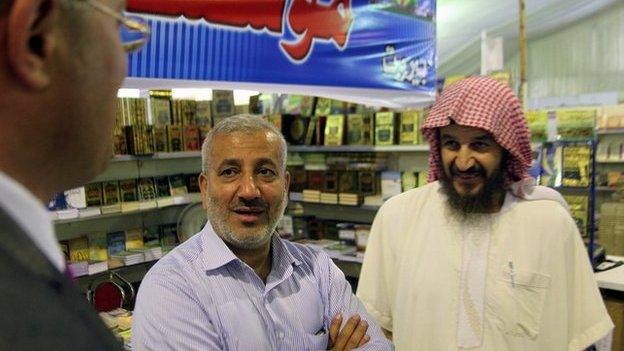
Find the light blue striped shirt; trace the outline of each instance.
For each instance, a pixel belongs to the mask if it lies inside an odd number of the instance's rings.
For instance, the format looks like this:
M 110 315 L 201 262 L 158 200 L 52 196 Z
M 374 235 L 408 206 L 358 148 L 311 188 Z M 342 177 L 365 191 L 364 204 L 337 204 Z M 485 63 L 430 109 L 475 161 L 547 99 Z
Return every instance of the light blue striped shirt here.
M 328 341 L 328 330 L 332 317 L 342 312 L 344 322 L 352 315 L 357 313 L 369 323 L 368 334 L 371 339 L 361 350 L 394 350 L 391 344 L 354 294 L 344 275 L 327 254 L 320 250 L 283 240 L 275 234 L 272 239 L 272 268 L 265 284 L 250 267 L 236 257 L 208 224 L 200 232 L 165 256 L 148 272 L 139 289 L 134 315 L 132 346 L 136 350 L 326 350 Z

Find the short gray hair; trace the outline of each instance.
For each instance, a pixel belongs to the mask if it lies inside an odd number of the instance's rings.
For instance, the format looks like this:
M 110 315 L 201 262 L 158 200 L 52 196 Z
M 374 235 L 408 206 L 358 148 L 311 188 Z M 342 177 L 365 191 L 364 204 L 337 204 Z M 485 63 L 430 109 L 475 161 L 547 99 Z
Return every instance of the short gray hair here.
M 202 172 L 206 173 L 209 169 L 210 157 L 210 152 L 212 148 L 215 135 L 224 135 L 234 133 L 244 133 L 267 132 L 274 134 L 278 138 L 279 144 L 279 162 L 283 171 L 286 171 L 287 153 L 287 144 L 280 130 L 274 125 L 262 117 L 248 114 L 241 114 L 230 117 L 227 117 L 218 123 L 208 132 L 202 145 Z

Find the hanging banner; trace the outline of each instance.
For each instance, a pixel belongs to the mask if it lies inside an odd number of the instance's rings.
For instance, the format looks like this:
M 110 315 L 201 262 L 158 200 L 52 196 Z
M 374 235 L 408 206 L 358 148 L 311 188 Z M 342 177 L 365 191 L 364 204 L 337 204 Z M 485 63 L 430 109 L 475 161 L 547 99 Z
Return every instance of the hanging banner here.
M 422 104 L 432 100 L 436 88 L 435 21 L 435 0 L 156 0 L 127 0 L 127 8 L 131 15 L 138 15 L 146 19 L 153 29 L 150 41 L 143 49 L 129 56 L 129 77 L 219 82 L 258 87 L 254 90 L 276 90 L 342 98 L 396 107 Z

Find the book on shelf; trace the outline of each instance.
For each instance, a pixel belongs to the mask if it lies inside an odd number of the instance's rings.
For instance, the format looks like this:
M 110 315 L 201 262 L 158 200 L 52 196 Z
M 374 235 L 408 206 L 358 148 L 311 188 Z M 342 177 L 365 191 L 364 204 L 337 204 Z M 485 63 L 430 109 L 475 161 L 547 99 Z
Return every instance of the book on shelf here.
M 347 110 L 348 103 L 343 101 L 337 100 L 332 99 L 331 101 L 330 114 L 341 114 L 343 115 L 349 112 Z
M 332 100 L 328 98 L 318 97 L 316 97 L 315 100 L 314 115 L 317 116 L 327 116 L 331 114 L 331 110 Z
M 303 201 L 306 202 L 319 203 L 321 198 L 321 191 L 319 190 L 305 189 L 303 191 Z
M 297 115 L 286 115 L 286 114 L 282 116 L 282 131 L 288 143 L 294 145 L 301 145 L 305 144 L 308 130 L 311 118 L 309 117 Z
M 343 145 L 345 124 L 345 116 L 341 114 L 328 115 L 325 127 L 325 131 L 324 146 L 339 146 Z
M 187 174 L 185 175 L 187 187 L 189 202 L 201 202 L 201 190 L 199 184 L 199 175 L 194 173 L 192 174 Z
M 121 212 L 121 207 L 120 194 L 119 183 L 116 181 L 106 181 L 102 183 L 103 193 L 103 205 L 101 209 L 102 214 Z
M 396 117 L 394 112 L 388 112 L 377 112 L 375 116 L 375 144 L 380 146 L 389 145 L 395 145 L 395 133 Z
M 132 250 L 141 249 L 144 247 L 143 234 L 143 228 L 133 228 L 125 230 L 125 250 Z
M 175 204 L 183 204 L 191 202 L 189 199 L 187 185 L 185 176 L 182 174 L 173 175 L 169 176 L 170 190 L 172 196 Z
M 143 236 L 144 242 L 145 247 L 153 247 L 157 246 L 160 247 L 160 226 L 156 225 L 152 225 L 144 228 L 144 232 Z
M 410 171 L 404 171 L 401 175 L 401 184 L 402 192 L 404 192 L 415 188 L 419 186 L 418 181 L 418 173 Z
M 66 202 L 69 208 L 81 209 L 87 207 L 86 196 L 85 188 L 83 187 L 76 188 L 64 191 L 65 199 L 66 197 Z
M 235 105 L 234 100 L 233 91 L 229 90 L 213 90 L 212 101 L 212 112 L 213 124 L 216 125 L 222 120 L 235 114 Z
M 168 148 L 170 152 L 179 152 L 183 151 L 183 145 L 184 147 L 183 138 L 183 129 L 182 125 L 177 124 L 173 124 L 167 127 L 168 133 Z
M 145 254 L 141 251 L 121 251 L 111 256 L 111 260 L 115 261 L 115 264 L 119 264 L 123 266 L 127 266 L 141 263 L 145 262 Z
M 108 270 L 108 260 L 91 260 L 87 262 L 88 266 L 87 267 L 87 274 L 90 275 L 94 275 Z
M 304 144 L 307 145 L 315 145 L 317 141 L 316 132 L 317 134 L 317 125 L 319 122 L 319 117 L 317 116 L 311 116 L 308 123 L 305 136 Z
M 334 193 L 334 194 L 338 193 L 338 191 L 339 183 L 338 172 L 334 170 L 328 170 L 330 171 L 325 171 L 323 175 L 323 183 L 322 192 L 327 193 Z
M 171 123 L 172 108 L 171 105 L 171 90 L 150 90 L 149 95 L 152 121 L 154 126 L 165 126 Z
M 89 251 L 89 259 L 92 261 L 107 261 L 108 257 L 108 249 L 107 236 L 106 232 L 94 232 L 87 235 Z
M 103 198 L 102 183 L 90 183 L 85 185 L 86 205 L 88 207 L 99 207 L 103 205 Z
M 165 224 L 160 226 L 161 230 L 160 243 L 163 250 L 163 254 L 169 251 L 179 243 L 177 233 L 177 224 Z
M 182 124 L 185 126 L 188 125 L 196 125 L 196 113 L 197 101 L 188 99 L 182 99 L 181 102 Z
M 374 207 L 379 207 L 384 204 L 382 203 L 384 202 L 382 196 L 380 195 L 374 194 L 376 195 L 371 195 L 365 196 L 364 195 L 363 206 Z
M 163 256 L 162 249 L 159 245 L 158 247 L 152 247 L 134 250 L 129 250 L 130 253 L 136 253 L 141 255 L 142 257 L 142 262 L 148 262 L 160 259 Z M 137 263 L 141 263 L 139 262 L 135 262 Z M 132 263 L 130 264 L 136 264 Z
M 156 190 L 153 178 L 140 178 L 138 181 L 139 208 L 140 210 L 155 208 L 157 207 L 157 201 Z
M 372 115 L 362 114 L 349 114 L 347 117 L 347 144 L 352 145 L 373 145 L 373 120 Z
M 290 187 L 290 193 L 294 192 L 301 193 L 306 186 L 306 172 L 303 166 L 287 166 L 291 178 Z
M 77 188 L 71 189 L 64 192 L 67 205 L 67 209 L 62 210 L 57 214 L 57 218 L 64 219 L 93 217 L 101 214 L 100 206 L 89 206 L 87 200 L 86 187 L 79 187 Z
M 377 194 L 377 180 L 375 171 L 359 171 L 358 176 L 358 187 L 359 191 L 358 191 L 360 195 L 365 196 L 373 195 Z
M 338 194 L 336 193 L 327 193 L 321 192 L 320 197 L 320 203 L 332 205 L 337 205 L 338 203 Z M 305 197 L 304 200 L 305 202 Z
M 120 260 L 113 259 L 113 256 L 117 254 L 126 250 L 125 243 L 126 243 L 125 232 L 123 231 L 112 232 L 107 234 L 107 243 L 109 262 L 109 267 L 110 269 L 119 267 L 123 266 L 123 262 L 119 261 Z
M 357 206 L 361 205 L 362 201 L 362 197 L 358 194 L 354 193 L 339 193 L 338 196 L 338 204 L 348 206 Z
M 324 185 L 324 177 L 325 171 L 319 170 L 310 170 L 306 172 L 307 182 L 307 184 L 304 190 L 316 190 L 320 191 L 323 189 Z
M 154 152 L 169 152 L 169 144 L 170 146 L 169 139 L 168 126 L 164 125 L 162 126 L 155 126 L 152 128 L 154 143 Z
M 80 237 L 68 240 L 69 250 L 69 257 L 70 261 L 88 261 L 90 252 L 89 249 L 89 244 L 88 240 L 86 236 L 82 236 Z
M 562 185 L 568 187 L 588 187 L 590 182 L 591 150 L 591 146 L 587 144 L 582 145 L 566 145 L 563 147 L 562 170 Z
M 193 124 L 194 125 L 184 125 L 184 138 L 185 148 L 184 146 L 185 151 L 196 151 L 200 150 L 200 137 L 199 130 L 198 126 Z
M 407 145 L 419 144 L 420 140 L 419 139 L 420 111 L 414 110 L 410 110 L 400 113 L 400 144 L 409 144 Z
M 167 176 L 162 176 L 158 177 L 155 177 L 154 180 L 156 188 L 157 196 L 156 201 L 158 207 L 164 207 L 174 205 L 174 200 L 171 194 L 170 188 L 169 177 Z
M 586 195 L 565 195 L 563 196 L 569 207 L 571 216 L 575 222 L 580 233 L 583 237 L 587 235 L 587 231 L 588 211 L 588 205 L 589 197 Z
M 381 174 L 381 189 L 382 197 L 384 201 L 396 195 L 400 194 L 402 190 L 401 183 L 401 173 L 398 171 L 382 171 Z
M 347 128 L 346 126 L 347 134 L 347 145 L 363 145 L 363 125 L 364 123 L 362 114 L 348 114 L 347 117 Z
M 197 126 L 205 126 L 212 127 L 212 105 L 210 100 L 197 100 L 196 103 L 196 114 L 195 116 Z
M 327 121 L 327 117 L 323 115 L 324 116 L 318 116 L 315 125 L 315 138 L 316 136 L 315 144 L 318 145 L 324 145 L 325 143 L 325 133 Z
M 115 123 L 113 131 L 113 155 L 123 155 L 128 154 L 126 139 L 125 130 L 125 122 L 123 106 L 123 99 L 119 98 L 117 100 L 117 106 Z
M 119 185 L 121 197 L 121 208 L 122 212 L 127 212 L 139 210 L 139 200 L 138 196 L 137 183 L 135 179 L 128 179 L 124 180 L 120 180 Z

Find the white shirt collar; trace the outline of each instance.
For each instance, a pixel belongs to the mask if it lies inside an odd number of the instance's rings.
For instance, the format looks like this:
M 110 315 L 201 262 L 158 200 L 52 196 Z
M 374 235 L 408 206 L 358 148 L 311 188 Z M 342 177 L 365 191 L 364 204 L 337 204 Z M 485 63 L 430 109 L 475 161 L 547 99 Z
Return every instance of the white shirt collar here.
M 43 253 L 59 271 L 65 271 L 65 261 L 60 249 L 54 233 L 52 221 L 46 207 L 26 188 L 21 184 L 0 171 L 0 206 L 9 216 L 13 218 L 16 222 Z

